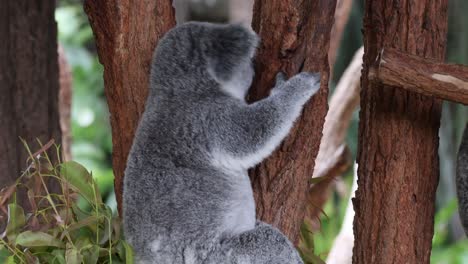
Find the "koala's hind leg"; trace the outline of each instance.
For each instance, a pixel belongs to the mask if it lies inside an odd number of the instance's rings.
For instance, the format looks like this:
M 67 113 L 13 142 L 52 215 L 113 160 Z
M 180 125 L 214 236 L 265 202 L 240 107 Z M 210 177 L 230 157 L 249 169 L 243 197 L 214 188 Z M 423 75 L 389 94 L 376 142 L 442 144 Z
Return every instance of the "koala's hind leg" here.
M 247 231 L 226 240 L 222 242 L 222 250 L 219 255 L 217 254 L 207 263 L 249 264 L 304 264 L 298 253 L 287 237 L 286 237 L 277 229 L 263 222 L 257 222 L 256 227 L 252 230 Z

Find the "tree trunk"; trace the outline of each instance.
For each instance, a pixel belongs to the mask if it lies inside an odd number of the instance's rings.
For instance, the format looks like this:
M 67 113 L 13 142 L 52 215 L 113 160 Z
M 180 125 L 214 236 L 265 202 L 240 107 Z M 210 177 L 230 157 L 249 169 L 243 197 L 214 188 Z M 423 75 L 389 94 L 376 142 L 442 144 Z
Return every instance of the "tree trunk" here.
M 355 243 L 353 258 L 353 263 L 429 263 L 434 223 L 434 203 L 439 171 L 437 152 L 441 104 L 439 100 L 404 90 L 370 82 L 368 78 L 369 69 L 384 48 L 392 48 L 417 56 L 443 61 L 445 52 L 447 25 L 447 0 L 391 1 L 367 0 L 364 22 L 364 42 L 365 50 L 362 82 L 358 161 L 359 165 L 358 189 L 354 201 L 356 215 L 354 223 Z
M 61 144 L 61 135 L 59 122 L 58 99 L 59 92 L 57 42 L 57 29 L 54 17 L 55 5 L 55 0 L 27 1 L 3 0 L 0 9 L 0 54 L 0 189 L 12 183 L 26 167 L 26 161 L 29 156 L 20 139 L 25 139 L 33 152 L 41 147 L 37 144 L 36 137 L 44 144 L 53 138 L 57 144 Z M 17 200 L 25 206 L 27 198 L 21 191 Z
M 115 177 L 115 190 L 118 207 L 121 213 L 121 206 L 123 177 L 129 151 L 133 141 L 134 134 L 144 107 L 148 90 L 150 67 L 153 51 L 162 35 L 175 25 L 175 15 L 171 0 L 140 1 L 122 0 L 86 0 L 84 6 L 94 33 L 98 50 L 99 60 L 104 66 L 104 75 L 105 91 L 110 113 L 113 147 L 113 169 Z
M 255 101 L 266 96 L 274 83 L 274 78 L 277 72 L 281 70 L 291 76 L 301 71 L 322 72 L 321 89 L 306 106 L 302 116 L 298 121 L 288 137 L 273 155 L 250 173 L 256 202 L 257 218 L 277 226 L 294 242 L 298 242 L 300 226 L 304 219 L 310 180 L 313 173 L 315 159 L 319 147 L 325 115 L 327 111 L 327 104 L 329 69 L 327 53 L 329 48 L 330 33 L 334 17 L 336 1 L 328 0 L 306 0 L 300 1 L 286 0 L 256 0 L 254 4 L 253 21 L 252 26 L 262 39 L 256 58 L 256 76 L 249 97 L 249 101 Z

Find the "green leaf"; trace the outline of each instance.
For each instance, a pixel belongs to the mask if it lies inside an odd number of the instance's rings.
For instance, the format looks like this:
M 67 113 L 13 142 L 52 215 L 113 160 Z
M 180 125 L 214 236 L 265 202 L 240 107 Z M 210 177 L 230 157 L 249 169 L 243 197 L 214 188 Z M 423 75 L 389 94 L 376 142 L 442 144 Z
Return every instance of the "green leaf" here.
M 94 245 L 92 246 L 86 250 L 82 251 L 83 259 L 83 263 L 90 264 L 94 264 L 98 263 L 99 255 L 99 251 L 100 247 L 96 245 Z
M 71 248 L 67 248 L 65 254 L 65 260 L 67 264 L 80 264 L 82 261 L 82 257 L 77 248 L 73 247 L 69 247 Z
M 63 242 L 53 236 L 43 232 L 39 232 L 25 231 L 18 235 L 16 239 L 16 243 L 22 246 L 27 247 L 32 247 L 49 246 L 63 248 L 64 246 Z
M 5 264 L 16 264 L 15 257 L 13 256 L 9 256 L 6 260 Z
M 132 264 L 134 263 L 133 250 L 130 245 L 126 243 L 126 242 L 122 240 L 121 242 L 124 246 L 125 250 L 125 263 L 128 264 Z
M 86 226 L 94 227 L 98 221 L 98 219 L 97 217 L 93 215 L 72 224 L 66 230 L 70 232 L 83 227 Z
M 71 206 L 74 213 L 78 221 L 80 221 L 89 217 L 91 215 L 80 209 L 80 207 L 76 204 L 72 204 Z
M 9 241 L 14 241 L 20 230 L 25 224 L 25 218 L 24 211 L 22 207 L 18 205 L 13 203 L 8 205 L 8 218 L 6 230 L 6 235 Z
M 54 260 L 53 260 L 52 264 L 67 264 L 65 258 L 65 250 L 61 249 L 56 249 L 52 251 L 52 255 L 54 256 Z
M 10 258 L 11 254 L 8 250 L 7 248 L 6 248 L 2 245 L 0 245 L 0 263 L 6 263 L 9 256 Z
M 113 230 L 111 225 L 112 217 L 112 211 L 106 206 L 102 206 L 101 209 L 103 210 L 99 210 L 99 212 L 100 216 L 103 221 L 99 229 L 99 244 L 103 244 L 107 242 L 109 239 L 111 235 L 112 230 Z
M 80 164 L 73 161 L 69 161 L 62 164 L 61 168 L 60 173 L 65 180 L 70 184 L 72 189 L 78 192 L 89 202 L 93 204 L 98 204 L 102 203 L 101 196 L 97 189 L 97 187 L 93 180 L 91 174 Z
M 300 232 L 303 244 L 304 243 L 305 248 L 313 249 L 314 247 L 313 233 L 309 230 L 312 230 L 310 226 L 304 221 L 301 226 L 300 228 Z
M 328 176 L 323 176 L 319 177 L 316 177 L 309 179 L 309 183 L 312 184 L 317 184 L 328 178 Z

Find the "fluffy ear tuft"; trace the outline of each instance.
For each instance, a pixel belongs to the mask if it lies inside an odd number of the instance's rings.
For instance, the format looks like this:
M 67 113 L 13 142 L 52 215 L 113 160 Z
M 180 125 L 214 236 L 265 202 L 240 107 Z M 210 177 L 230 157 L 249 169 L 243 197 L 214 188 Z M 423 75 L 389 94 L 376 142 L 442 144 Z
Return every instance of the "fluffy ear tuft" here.
M 207 52 L 210 59 L 210 65 L 211 69 L 219 80 L 226 81 L 230 78 L 238 66 L 244 63 L 248 63 L 254 55 L 259 39 L 255 32 L 240 25 L 234 24 L 216 28 L 213 32 L 212 41 L 210 48 Z

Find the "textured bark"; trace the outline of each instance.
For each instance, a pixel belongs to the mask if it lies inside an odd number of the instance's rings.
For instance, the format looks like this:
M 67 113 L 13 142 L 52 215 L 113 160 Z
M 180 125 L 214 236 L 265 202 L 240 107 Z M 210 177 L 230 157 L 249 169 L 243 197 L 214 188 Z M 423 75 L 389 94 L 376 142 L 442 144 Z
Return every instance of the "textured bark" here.
M 440 63 L 434 60 L 426 59 L 416 56 L 403 53 L 393 49 L 386 49 L 381 52 L 378 60 L 374 66 L 369 69 L 369 80 L 380 82 L 388 86 L 395 86 L 426 95 L 435 97 L 468 105 L 468 67 L 461 65 Z
M 396 88 L 369 82 L 368 75 L 369 69 L 375 62 L 382 49 L 392 48 L 411 54 L 440 61 L 444 60 L 447 30 L 447 0 L 392 1 L 366 0 L 364 24 L 364 44 L 365 50 L 362 82 L 358 161 L 358 188 L 354 202 L 356 215 L 354 223 L 355 244 L 353 253 L 353 263 L 429 263 L 434 223 L 434 203 L 439 171 L 437 152 L 438 146 L 438 131 L 440 120 L 441 104 L 440 100 Z
M 22 169 L 26 168 L 28 153 L 19 138 L 25 139 L 33 152 L 40 148 L 36 141 L 36 137 L 44 144 L 53 139 L 57 142 L 61 142 L 61 136 L 59 123 L 58 104 L 59 86 L 58 75 L 57 30 L 54 16 L 55 0 L 31 1 L 3 0 L 0 6 L 0 50 L 0 189 L 12 183 L 20 174 Z M 20 203 L 28 199 L 21 191 L 17 198 Z M 50 156 L 55 159 L 55 154 Z
M 113 152 L 113 167 L 115 178 L 115 189 L 118 207 L 121 212 L 121 201 L 123 177 L 127 158 L 139 119 L 143 111 L 148 90 L 150 66 L 153 51 L 162 35 L 175 25 L 175 15 L 171 0 L 141 1 L 118 0 L 86 0 L 84 6 L 94 33 L 98 50 L 99 60 L 104 66 L 104 73 L 105 91 L 110 113 L 110 118 L 112 130 Z
M 336 1 L 328 0 L 306 0 L 302 1 L 284 0 L 257 0 L 254 4 L 253 21 L 252 26 L 262 39 L 256 58 L 256 76 L 249 97 L 250 102 L 262 98 L 267 95 L 274 82 L 274 78 L 277 72 L 281 70 L 291 76 L 302 70 L 314 72 L 320 71 L 322 75 L 322 82 L 320 90 L 305 107 L 302 117 L 298 121 L 288 137 L 271 157 L 250 172 L 257 207 L 257 217 L 280 228 L 292 241 L 298 242 L 300 226 L 304 218 L 310 179 L 313 172 L 315 158 L 319 147 L 325 115 L 327 111 L 327 104 L 329 69 L 327 53 L 329 48 L 330 33 L 333 22 Z

